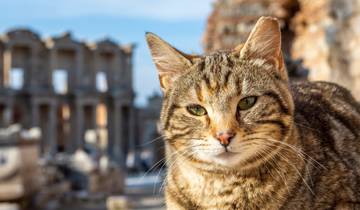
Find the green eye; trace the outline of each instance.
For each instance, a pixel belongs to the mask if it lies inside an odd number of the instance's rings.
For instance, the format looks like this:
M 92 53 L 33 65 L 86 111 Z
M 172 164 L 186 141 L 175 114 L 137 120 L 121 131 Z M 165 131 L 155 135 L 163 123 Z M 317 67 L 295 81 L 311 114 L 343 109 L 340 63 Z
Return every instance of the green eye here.
M 257 97 L 255 96 L 251 96 L 241 99 L 238 105 L 239 110 L 246 110 L 252 107 L 256 102 L 257 101 Z
M 193 115 L 200 116 L 206 115 L 207 113 L 206 109 L 200 105 L 194 104 L 192 105 L 190 105 L 186 107 L 188 112 Z

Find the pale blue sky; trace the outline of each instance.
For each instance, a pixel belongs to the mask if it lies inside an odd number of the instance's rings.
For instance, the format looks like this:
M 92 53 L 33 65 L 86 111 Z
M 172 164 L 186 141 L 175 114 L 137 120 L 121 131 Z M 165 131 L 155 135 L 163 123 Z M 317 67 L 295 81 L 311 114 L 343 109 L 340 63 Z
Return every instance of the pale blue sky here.
M 65 31 L 71 31 L 75 37 L 80 40 L 95 41 L 105 37 L 109 37 L 120 43 L 136 43 L 137 47 L 135 51 L 134 64 L 134 85 L 137 96 L 136 102 L 141 105 L 145 103 L 146 97 L 159 90 L 155 67 L 152 63 L 144 38 L 145 31 L 154 32 L 183 51 L 201 53 L 202 49 L 201 44 L 201 40 L 205 27 L 207 17 L 211 10 L 211 0 L 101 0 L 0 0 L 0 33 L 3 33 L 12 28 L 19 27 L 27 27 L 32 29 L 41 34 L 42 37 L 46 37 L 59 34 Z

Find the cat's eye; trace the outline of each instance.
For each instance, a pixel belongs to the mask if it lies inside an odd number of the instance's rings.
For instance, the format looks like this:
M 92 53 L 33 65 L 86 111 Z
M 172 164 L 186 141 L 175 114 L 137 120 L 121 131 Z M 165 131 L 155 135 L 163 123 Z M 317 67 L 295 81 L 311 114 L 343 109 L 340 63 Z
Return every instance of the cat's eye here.
M 207 114 L 207 112 L 205 108 L 200 105 L 196 104 L 191 104 L 193 105 L 190 105 L 186 107 L 188 112 L 193 115 L 198 116 L 202 116 Z
M 241 110 L 246 110 L 251 108 L 252 107 L 253 107 L 257 100 L 257 97 L 255 96 L 251 96 L 241 99 L 238 105 L 238 109 Z

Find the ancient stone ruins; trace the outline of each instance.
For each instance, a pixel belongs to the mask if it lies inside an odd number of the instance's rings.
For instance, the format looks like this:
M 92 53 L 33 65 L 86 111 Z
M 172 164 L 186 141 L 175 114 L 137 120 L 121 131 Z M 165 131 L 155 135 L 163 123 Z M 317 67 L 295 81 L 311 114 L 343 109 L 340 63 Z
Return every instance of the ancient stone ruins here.
M 0 201 L 13 201 L 22 203 L 30 196 L 26 203 L 30 200 L 37 209 L 46 208 L 49 203 L 58 202 L 68 193 L 74 190 L 86 190 L 86 192 L 119 193 L 123 192 L 124 172 L 126 168 L 126 158 L 130 149 L 134 150 L 135 126 L 136 111 L 133 104 L 134 94 L 132 86 L 132 56 L 134 45 L 120 46 L 108 38 L 94 43 L 81 42 L 74 39 L 69 32 L 60 36 L 43 39 L 33 31 L 22 29 L 16 29 L 3 34 L 0 39 L 0 197 Z M 20 134 L 29 129 L 36 133 L 35 137 L 27 137 Z
M 274 1 L 270 0 L 220 0 L 214 3 L 214 9 L 208 20 L 206 32 L 203 38 L 204 48 L 207 52 L 218 49 L 228 49 L 232 48 L 238 44 L 244 42 L 249 33 L 256 21 L 261 16 L 272 16 L 277 17 L 280 21 L 282 26 L 283 42 L 283 49 L 287 60 L 295 60 L 296 62 L 290 62 L 290 76 L 294 77 L 298 77 L 298 67 L 301 60 L 304 67 L 309 70 L 308 78 L 311 80 L 324 80 L 338 83 L 350 89 L 357 99 L 360 99 L 360 0 L 278 0 Z
M 133 132 L 134 110 L 133 103 L 134 93 L 132 87 L 132 56 L 133 46 L 120 46 L 108 39 L 93 43 L 86 43 L 74 40 L 69 32 L 57 37 L 52 37 L 45 40 L 41 39 L 38 34 L 29 30 L 18 29 L 8 32 L 1 37 L 0 43 L 0 127 L 6 127 L 17 122 L 26 128 L 37 127 L 41 128 L 41 153 L 52 156 L 59 151 L 71 153 L 85 146 L 85 136 L 91 136 L 91 131 L 100 136 L 98 141 L 104 141 L 108 135 L 109 142 L 98 142 L 107 145 L 109 155 L 118 161 L 124 161 L 129 142 L 133 142 L 134 130 Z

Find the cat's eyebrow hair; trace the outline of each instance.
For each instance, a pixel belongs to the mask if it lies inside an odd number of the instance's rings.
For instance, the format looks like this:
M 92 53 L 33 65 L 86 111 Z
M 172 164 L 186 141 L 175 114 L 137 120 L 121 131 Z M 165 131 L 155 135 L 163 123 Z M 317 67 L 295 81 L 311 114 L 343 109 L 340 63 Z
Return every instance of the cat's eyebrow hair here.
M 202 78 L 206 85 L 209 90 L 212 88 L 210 83 L 210 79 L 207 74 L 203 74 Z
M 196 84 L 194 88 L 195 90 L 195 92 L 199 101 L 202 102 L 204 101 L 204 98 L 202 94 L 202 90 L 200 85 Z

